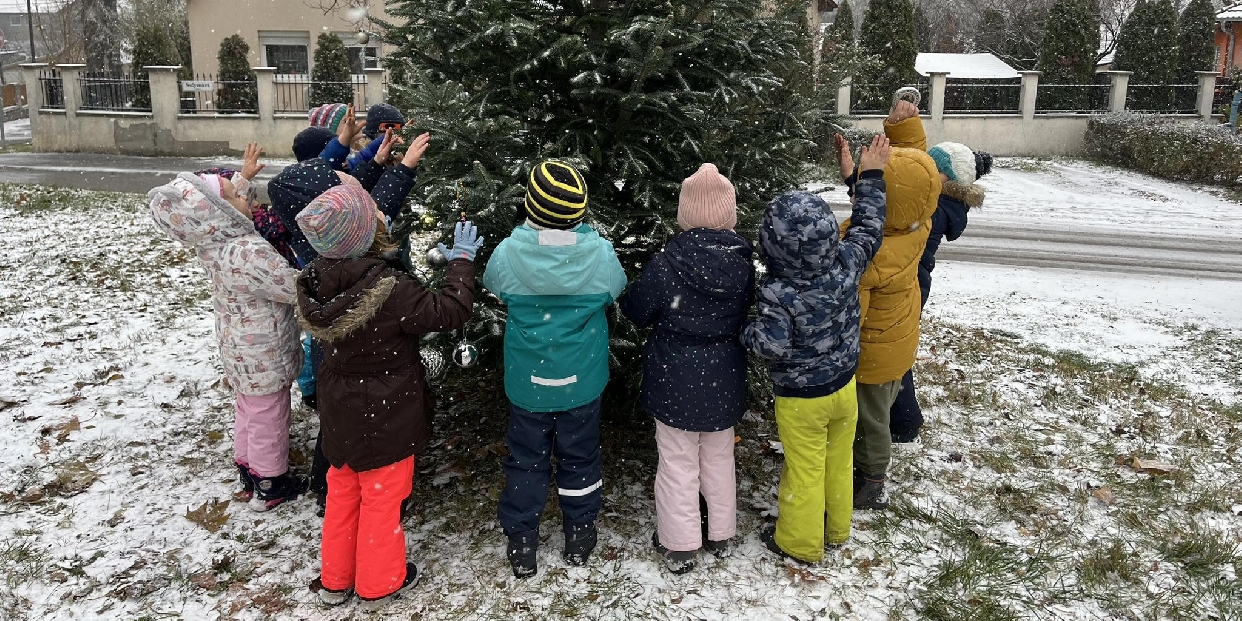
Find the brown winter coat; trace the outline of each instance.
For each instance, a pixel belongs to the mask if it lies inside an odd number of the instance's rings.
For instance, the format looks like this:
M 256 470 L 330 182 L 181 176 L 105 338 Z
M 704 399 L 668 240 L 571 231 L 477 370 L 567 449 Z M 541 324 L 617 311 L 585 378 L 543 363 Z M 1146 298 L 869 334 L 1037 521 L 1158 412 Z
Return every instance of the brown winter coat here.
M 367 255 L 361 258 L 337 260 L 319 257 L 298 278 L 298 305 L 304 327 L 323 344 L 324 358 L 318 374 L 319 415 L 323 429 L 323 453 L 334 467 L 348 466 L 355 471 L 367 471 L 392 464 L 424 451 L 430 439 L 433 403 L 419 351 L 419 337 L 425 333 L 450 330 L 463 326 L 470 315 L 476 286 L 474 263 L 461 259 L 450 262 L 441 292 L 429 292 L 417 279 L 389 265 L 384 259 Z

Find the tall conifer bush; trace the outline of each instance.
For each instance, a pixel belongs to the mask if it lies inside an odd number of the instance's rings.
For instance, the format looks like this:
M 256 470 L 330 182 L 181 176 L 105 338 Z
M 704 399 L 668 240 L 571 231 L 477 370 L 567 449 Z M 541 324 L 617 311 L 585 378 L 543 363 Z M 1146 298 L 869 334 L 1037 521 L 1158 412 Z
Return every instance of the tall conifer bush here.
M 233 35 L 222 40 L 218 55 L 219 71 L 217 78 L 220 83 L 216 92 L 216 106 L 219 111 L 257 113 L 258 104 L 257 97 L 257 77 L 249 63 L 248 57 L 250 50 L 249 46 L 240 35 Z
M 339 103 L 348 104 L 354 102 L 354 88 L 352 84 L 348 54 L 343 41 L 337 36 L 331 33 L 321 33 L 318 38 L 314 58 L 314 65 L 311 75 L 312 82 L 309 94 L 309 106 L 313 108 L 324 104 Z

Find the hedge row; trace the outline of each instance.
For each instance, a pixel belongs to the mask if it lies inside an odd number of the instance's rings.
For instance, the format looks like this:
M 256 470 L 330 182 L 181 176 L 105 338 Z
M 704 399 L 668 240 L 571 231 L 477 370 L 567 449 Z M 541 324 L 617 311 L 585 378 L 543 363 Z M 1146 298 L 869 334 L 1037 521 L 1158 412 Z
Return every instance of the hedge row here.
M 1226 126 L 1195 122 L 1179 122 L 1156 115 L 1124 112 L 1100 115 L 1090 119 L 1085 137 L 1085 153 L 1090 157 L 1106 163 L 1172 180 L 1232 186 L 1242 184 L 1242 140 L 1230 132 Z

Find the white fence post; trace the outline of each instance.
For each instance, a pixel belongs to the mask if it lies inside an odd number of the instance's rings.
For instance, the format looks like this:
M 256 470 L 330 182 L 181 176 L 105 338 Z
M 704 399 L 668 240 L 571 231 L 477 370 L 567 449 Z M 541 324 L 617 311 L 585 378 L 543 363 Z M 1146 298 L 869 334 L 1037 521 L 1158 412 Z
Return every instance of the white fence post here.
M 180 66 L 149 66 L 144 68 L 148 74 L 152 114 L 152 118 L 160 129 L 172 131 L 177 121 L 177 117 L 180 112 L 180 91 L 179 76 Z
M 383 82 L 385 69 L 381 68 L 364 68 L 365 81 L 364 99 L 367 109 L 378 103 L 383 103 L 385 99 L 384 94 L 384 86 Z M 365 111 L 357 111 L 359 117 L 364 116 Z
M 274 123 L 275 117 L 275 67 L 253 67 L 256 77 L 257 108 L 261 123 L 266 124 Z
M 837 89 L 836 114 L 840 116 L 847 116 L 851 113 L 852 100 L 852 77 L 845 77 Z
M 1198 114 L 1204 121 L 1211 122 L 1214 112 L 1212 108 L 1214 101 L 1216 85 L 1218 74 L 1213 71 L 1201 71 L 1197 73 L 1198 79 L 1197 104 L 1196 109 Z
M 1126 110 L 1126 104 L 1129 79 L 1134 72 L 1124 71 L 1109 71 L 1110 81 L 1110 112 L 1122 112 Z
M 68 118 L 72 119 L 76 117 L 82 101 L 82 92 L 80 79 L 81 71 L 87 66 L 83 64 L 66 64 L 56 66 L 59 71 L 62 83 L 65 113 Z
M 1021 71 L 1021 86 L 1019 110 L 1024 120 L 1030 121 L 1034 119 L 1037 102 L 1039 79 L 1042 73 L 1039 71 Z
M 40 119 L 40 113 L 44 103 L 44 94 L 40 77 L 40 72 L 47 67 L 47 63 L 28 63 L 21 65 L 23 77 L 26 88 L 26 97 L 28 113 L 31 125 L 32 137 L 32 143 L 37 150 L 41 142 Z
M 948 72 L 930 72 L 930 101 L 928 105 L 931 117 L 933 123 L 940 124 L 943 120 L 945 109 L 945 94 L 947 83 Z

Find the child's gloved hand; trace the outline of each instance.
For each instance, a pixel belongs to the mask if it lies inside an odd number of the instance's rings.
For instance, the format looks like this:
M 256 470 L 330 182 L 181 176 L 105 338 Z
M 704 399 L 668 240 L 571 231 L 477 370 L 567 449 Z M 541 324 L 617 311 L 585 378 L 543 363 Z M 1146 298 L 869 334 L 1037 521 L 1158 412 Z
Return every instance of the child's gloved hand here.
M 457 259 L 465 259 L 474 262 L 477 252 L 483 244 L 484 238 L 478 235 L 477 228 L 470 220 L 456 223 L 454 234 L 454 245 L 452 249 L 447 249 L 443 243 L 436 245 L 441 253 L 450 261 Z

